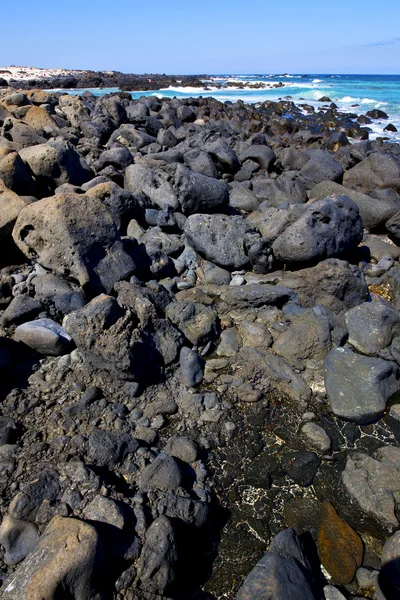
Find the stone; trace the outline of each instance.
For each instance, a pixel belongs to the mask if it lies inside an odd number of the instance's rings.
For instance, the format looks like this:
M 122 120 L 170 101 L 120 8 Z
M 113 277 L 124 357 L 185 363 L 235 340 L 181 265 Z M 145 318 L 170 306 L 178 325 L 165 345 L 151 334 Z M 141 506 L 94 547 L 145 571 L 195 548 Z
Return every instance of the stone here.
M 203 379 L 203 362 L 196 352 L 186 347 L 182 347 L 180 354 L 180 363 L 182 383 L 188 387 L 195 387 L 200 384 Z
M 331 447 L 331 439 L 322 427 L 317 424 L 313 422 L 307 422 L 302 426 L 301 431 L 302 434 L 313 447 L 322 454 L 325 454 L 329 452 Z
M 241 153 L 239 157 L 242 164 L 247 160 L 252 160 L 259 164 L 261 168 L 268 171 L 274 163 L 276 158 L 275 154 L 272 149 L 265 145 L 257 144 L 253 144 Z
M 259 284 L 254 283 L 243 286 L 219 286 L 217 301 L 218 303 L 218 308 L 220 312 L 228 312 L 235 309 L 253 309 L 265 306 L 276 306 L 280 307 L 294 297 L 293 291 L 281 285 Z
M 16 328 L 14 335 L 14 340 L 23 343 L 39 353 L 44 355 L 57 356 L 68 353 L 71 349 L 71 345 L 72 339 L 61 325 L 50 319 L 44 318 L 24 323 Z
M 22 149 L 19 153 L 22 159 L 29 167 L 33 173 L 37 181 L 53 190 L 59 185 L 66 183 L 79 186 L 89 180 L 93 176 L 92 172 L 86 163 L 72 145 L 60 138 L 56 138 L 45 143 L 36 145 Z
M 330 181 L 326 181 L 320 183 L 313 187 L 310 193 L 312 198 L 320 199 L 334 194 L 339 195 L 345 195 L 351 198 L 359 208 L 360 215 L 363 221 L 364 227 L 370 231 L 380 230 L 388 220 L 398 212 L 399 206 L 396 202 L 382 199 L 378 200 L 372 197 L 334 182 Z
M 182 300 L 177 301 L 168 305 L 166 309 L 166 315 L 173 324 L 180 329 L 187 339 L 194 345 L 198 345 L 205 344 L 216 337 L 217 333 L 217 317 L 216 313 L 211 307 L 205 306 L 199 303 Z
M 346 196 L 332 196 L 312 203 L 306 211 L 300 218 L 281 233 L 272 245 L 275 257 L 283 262 L 298 263 L 317 261 L 339 256 L 355 247 L 361 242 L 363 235 L 363 224 L 356 204 Z
M 35 479 L 23 485 L 12 500 L 9 506 L 9 513 L 12 518 L 19 520 L 34 520 L 40 505 L 46 500 L 50 502 L 54 501 L 57 497 L 60 491 L 60 487 L 58 475 L 53 469 L 45 469 L 40 472 Z
M 400 241 L 400 211 L 396 211 L 396 213 L 386 222 L 385 227 L 389 234 L 392 240 L 398 245 Z
M 22 200 L 21 196 L 35 196 L 38 190 L 35 182 L 27 166 L 20 157 L 18 153 L 10 150 L 5 156 L 0 156 L 0 180 L 2 180 L 5 186 L 20 196 L 20 202 Z
M 132 259 L 125 251 L 111 215 L 99 199 L 80 194 L 60 194 L 29 205 L 20 213 L 13 231 L 13 238 L 17 245 L 28 258 L 36 258 L 40 265 L 60 276 L 72 277 L 78 281 L 83 288 L 91 292 L 110 291 L 116 282 L 129 276 L 134 270 L 135 266 Z M 90 236 L 86 235 L 88 231 L 92 232 Z
M 331 585 L 327 585 L 323 587 L 324 599 L 327 600 L 346 600 L 346 597 L 335 587 Z
M 0 543 L 5 549 L 4 561 L 6 565 L 14 566 L 21 562 L 33 550 L 37 543 L 39 538 L 38 529 L 36 524 L 25 521 L 15 519 L 9 515 L 5 515 L 0 527 Z
M 226 356 L 231 357 L 236 355 L 241 345 L 241 339 L 237 329 L 235 327 L 231 327 L 222 331 L 219 344 L 215 353 L 219 356 Z
M 204 258 L 223 268 L 234 270 L 243 268 L 249 261 L 244 248 L 244 237 L 247 229 L 244 219 L 236 216 L 232 217 L 220 214 L 211 215 L 199 214 L 189 216 L 185 224 L 184 232 L 189 244 Z
M 314 478 L 322 461 L 313 452 L 305 451 L 303 452 L 290 452 L 283 455 L 282 462 L 282 466 L 285 471 L 294 482 L 302 487 L 306 487 L 312 484 Z
M 7 327 L 18 324 L 35 317 L 43 310 L 43 306 L 38 300 L 24 294 L 19 294 L 21 295 L 15 296 L 0 318 L 0 325 L 3 327 Z
M 316 600 L 320 598 L 320 594 L 309 565 L 301 548 L 301 544 L 293 530 L 288 529 L 283 531 L 274 538 L 269 551 L 260 560 L 248 576 L 236 596 L 237 600 L 264 600 L 268 598 L 294 600 Z
M 398 157 L 386 152 L 373 152 L 366 158 L 347 171 L 344 175 L 343 182 L 346 187 L 351 187 L 354 189 L 359 189 L 367 193 L 377 188 L 380 189 L 389 188 L 400 189 L 400 160 Z
M 78 520 L 55 516 L 48 525 L 35 548 L 17 569 L 5 582 L 3 589 L 3 598 L 9 600 L 15 600 L 17 590 L 18 600 L 53 600 L 58 597 L 68 596 L 77 600 L 99 600 L 104 597 L 102 591 L 104 585 L 103 578 L 105 563 L 103 546 L 99 536 L 93 526 Z
M 324 501 L 321 508 L 322 518 L 321 524 L 318 535 L 318 548 L 320 560 L 329 573 L 333 578 L 335 582 L 343 584 L 349 584 L 354 578 L 357 568 L 362 565 L 364 550 L 362 541 L 360 537 L 337 512 L 329 501 Z
M 314 184 L 327 180 L 340 182 L 343 176 L 343 169 L 341 165 L 332 155 L 329 151 L 321 150 L 310 150 L 306 152 L 310 158 L 300 170 L 299 174 L 310 187 Z
M 39 275 L 32 280 L 32 284 L 35 289 L 35 298 L 42 302 L 49 302 L 53 303 L 57 311 L 65 315 L 84 306 L 86 302 L 86 298 L 84 293 L 79 286 L 75 285 L 71 282 L 50 273 L 47 273 L 43 275 Z
M 361 511 L 374 519 L 381 527 L 390 532 L 398 528 L 399 524 L 395 510 L 400 501 L 400 451 L 398 447 L 389 446 L 378 449 L 375 459 L 364 453 L 358 452 L 348 456 L 345 468 L 342 474 L 342 482 L 347 492 L 352 499 L 356 501 Z
M 199 457 L 199 448 L 197 443 L 191 438 L 187 436 L 174 436 L 169 438 L 164 448 L 164 452 L 170 456 L 177 458 L 189 464 L 194 463 Z
M 229 199 L 229 189 L 225 183 L 212 177 L 197 173 L 192 171 L 183 165 L 178 164 L 175 175 L 174 186 L 183 214 L 188 215 L 195 213 L 217 212 L 228 205 Z
M 398 531 L 387 539 L 383 548 L 381 560 L 381 570 L 377 577 L 377 600 L 387 600 L 398 597 L 400 592 L 400 532 Z
M 400 334 L 400 316 L 398 312 L 386 305 L 369 302 L 360 305 L 349 310 L 345 316 L 345 320 L 349 335 L 348 341 L 357 350 L 367 355 L 373 355 L 390 345 L 394 337 Z
M 360 424 L 370 423 L 382 415 L 385 410 L 387 401 L 398 389 L 397 377 L 398 369 L 395 363 L 376 358 L 360 356 L 345 348 L 333 348 L 327 356 L 324 363 L 325 385 L 331 408 L 335 415 Z
M 153 521 L 146 533 L 146 538 L 138 563 L 137 573 L 141 583 L 140 587 L 146 591 L 161 594 L 167 592 L 174 582 L 176 576 L 175 569 L 178 558 L 176 543 L 176 538 L 172 522 L 166 516 L 161 516 Z
M 139 446 L 137 440 L 127 433 L 101 430 L 96 428 L 89 436 L 88 459 L 89 462 L 101 467 L 115 468 L 118 465 L 122 464 L 129 454 L 134 454 Z
M 85 519 L 92 521 L 97 521 L 111 525 L 122 530 L 125 526 L 127 522 L 127 511 L 125 506 L 121 503 L 119 503 L 112 499 L 99 495 L 97 495 L 85 508 L 83 512 Z
M 154 461 L 143 470 L 140 477 L 140 489 L 146 492 L 153 489 L 157 489 L 162 491 L 175 490 L 183 486 L 183 474 L 180 466 L 176 459 L 163 453 L 161 453 Z
M 252 191 L 247 188 L 243 186 L 235 186 L 230 190 L 229 197 L 229 205 L 233 208 L 246 212 L 250 212 L 250 213 L 258 208 L 259 202 L 256 196 Z
M 12 231 L 18 216 L 22 209 L 30 203 L 30 201 L 24 198 L 22 198 L 6 186 L 2 179 L 0 179 L 0 241 L 10 235 Z

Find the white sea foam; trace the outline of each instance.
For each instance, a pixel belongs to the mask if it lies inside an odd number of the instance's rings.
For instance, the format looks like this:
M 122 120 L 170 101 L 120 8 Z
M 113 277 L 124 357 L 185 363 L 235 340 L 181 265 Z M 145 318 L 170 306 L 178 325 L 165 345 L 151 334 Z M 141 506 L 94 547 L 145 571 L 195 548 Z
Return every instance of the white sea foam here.
M 315 79 L 314 78 L 313 83 L 320 83 L 323 81 L 320 79 Z

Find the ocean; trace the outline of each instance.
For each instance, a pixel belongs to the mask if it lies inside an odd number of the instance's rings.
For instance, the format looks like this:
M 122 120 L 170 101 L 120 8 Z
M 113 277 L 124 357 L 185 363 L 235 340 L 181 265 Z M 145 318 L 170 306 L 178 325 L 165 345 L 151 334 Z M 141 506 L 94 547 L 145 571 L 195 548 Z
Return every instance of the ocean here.
M 319 98 L 326 96 L 336 103 L 340 111 L 364 114 L 371 109 L 381 109 L 390 117 L 386 120 L 374 120 L 368 127 L 372 130 L 370 134 L 371 140 L 382 135 L 400 143 L 400 75 L 332 75 L 320 74 L 296 75 L 284 74 L 282 75 L 214 75 L 204 80 L 205 89 L 197 88 L 174 87 L 146 92 L 132 92 L 132 97 L 155 95 L 159 97 L 213 97 L 221 101 L 235 101 L 240 99 L 247 103 L 257 103 L 269 100 L 275 100 L 290 96 L 292 101 L 298 104 L 303 102 L 320 108 Z M 96 95 L 119 91 L 115 88 L 90 89 L 90 91 Z M 392 123 L 399 131 L 395 133 L 383 131 L 388 123 Z M 264 89 L 253 89 L 248 85 L 260 84 Z M 270 86 L 281 82 L 285 86 L 277 89 Z M 81 94 L 84 90 L 68 90 L 72 94 Z

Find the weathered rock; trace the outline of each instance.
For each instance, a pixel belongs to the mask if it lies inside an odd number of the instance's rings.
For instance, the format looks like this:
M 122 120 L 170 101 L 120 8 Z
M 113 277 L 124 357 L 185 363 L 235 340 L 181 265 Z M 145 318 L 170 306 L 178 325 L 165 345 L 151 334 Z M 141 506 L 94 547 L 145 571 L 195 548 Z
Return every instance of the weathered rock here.
M 371 355 L 376 354 L 380 350 L 390 345 L 394 336 L 400 335 L 400 316 L 398 312 L 388 306 L 372 302 L 370 303 L 365 303 L 353 308 L 346 313 L 345 319 L 349 335 L 349 343 L 356 349 L 364 354 Z
M 395 513 L 395 509 L 400 501 L 400 451 L 398 447 L 389 446 L 378 449 L 375 459 L 364 453 L 355 453 L 348 457 L 345 468 L 342 474 L 342 482 L 348 494 L 355 500 L 362 511 L 376 520 L 379 525 L 388 531 L 392 531 L 398 527 L 399 523 Z
M 128 276 L 134 269 L 134 262 L 124 249 L 111 215 L 98 198 L 75 194 L 63 194 L 47 198 L 28 206 L 20 213 L 13 231 L 13 237 L 17 245 L 28 258 L 36 258 L 41 265 L 58 275 L 71 277 L 77 280 L 83 288 L 92 291 L 110 291 L 116 282 Z M 91 235 L 86 235 L 89 230 Z
M 284 455 L 282 461 L 282 466 L 291 479 L 297 484 L 303 487 L 311 485 L 315 475 L 322 461 L 313 452 L 305 451 L 303 452 L 290 452 Z
M 182 470 L 177 460 L 174 458 L 165 454 L 160 454 L 152 463 L 145 468 L 141 474 L 140 481 L 140 488 L 144 491 L 148 491 L 153 489 L 157 489 L 163 491 L 176 490 L 183 485 L 183 475 Z
M 324 501 L 321 508 L 322 516 L 322 520 L 318 535 L 318 547 L 320 560 L 329 573 L 336 582 L 343 584 L 349 584 L 354 578 L 357 568 L 361 566 L 363 558 L 363 544 L 359 535 L 340 517 L 335 509 L 329 501 Z
M 310 445 L 322 454 L 328 453 L 331 447 L 331 440 L 328 435 L 323 428 L 314 422 L 311 421 L 304 424 L 301 429 L 301 432 L 305 438 L 306 438 Z
M 247 160 L 250 159 L 258 163 L 262 169 L 264 169 L 268 171 L 275 161 L 276 157 L 272 149 L 265 145 L 254 144 L 241 153 L 239 157 L 242 164 Z
M 13 299 L 0 318 L 0 324 L 2 327 L 6 327 L 24 322 L 35 317 L 42 311 L 43 307 L 41 303 L 38 300 L 26 295 L 21 294 L 13 298 Z
M 122 463 L 129 454 L 134 454 L 139 446 L 138 441 L 127 433 L 108 431 L 97 429 L 90 434 L 89 438 L 88 461 L 98 466 L 112 468 Z
M 53 501 L 58 497 L 60 487 L 57 473 L 51 469 L 40 471 L 36 478 L 22 486 L 21 490 L 14 497 L 9 506 L 9 513 L 12 518 L 19 520 L 34 520 L 37 512 L 40 506 L 44 500 Z
M 197 353 L 186 347 L 182 347 L 180 354 L 180 359 L 181 377 L 183 384 L 189 387 L 195 387 L 200 384 L 203 378 L 203 363 Z
M 202 256 L 223 268 L 234 269 L 239 269 L 245 266 L 249 261 L 244 248 L 244 238 L 247 228 L 244 220 L 240 217 L 231 217 L 224 215 L 210 215 L 198 214 L 190 216 L 186 221 L 184 230 L 187 239 L 191 246 Z
M 345 348 L 335 348 L 330 351 L 325 360 L 324 366 L 325 376 L 325 386 L 332 410 L 336 415 L 350 420 L 357 423 L 369 423 L 382 415 L 386 407 L 387 400 L 398 390 L 397 375 L 398 369 L 395 363 L 376 358 L 360 356 Z
M 174 436 L 169 438 L 165 446 L 164 451 L 169 455 L 177 458 L 181 460 L 190 464 L 194 462 L 198 459 L 199 452 L 199 448 L 196 442 L 190 438 L 186 436 Z
M 363 234 L 363 224 L 356 204 L 346 196 L 334 196 L 312 203 L 305 213 L 293 224 L 286 229 L 275 241 L 272 246 L 274 254 L 282 262 L 297 263 L 316 261 L 338 256 L 355 247 L 361 242 Z
M 100 539 L 95 529 L 82 521 L 55 516 L 46 529 L 35 548 L 5 583 L 3 597 L 8 600 L 15 600 L 17 592 L 19 600 L 54 600 L 62 595 L 66 595 L 77 600 L 97 600 L 103 597 L 104 550 Z
M 0 241 L 1 241 L 12 232 L 14 226 L 18 216 L 22 209 L 26 207 L 31 202 L 27 199 L 19 197 L 16 193 L 7 188 L 0 177 Z
M 395 202 L 389 200 L 377 199 L 360 192 L 330 181 L 326 181 L 318 184 L 312 188 L 311 193 L 312 198 L 320 199 L 335 194 L 348 196 L 358 207 L 365 228 L 371 231 L 377 230 L 383 227 L 387 221 L 393 217 L 399 209 L 399 205 Z
M 217 331 L 217 315 L 213 309 L 198 303 L 181 300 L 168 305 L 166 311 L 166 315 L 175 326 L 179 328 L 188 340 L 194 345 L 205 344 L 216 337 Z
M 208 177 L 199 173 L 193 172 L 183 165 L 178 165 L 176 169 L 174 184 L 174 188 L 178 197 L 182 212 L 186 215 L 190 215 L 194 213 L 215 212 L 222 209 L 228 205 L 229 197 L 229 190 L 226 184 L 212 177 Z
M 381 570 L 377 578 L 377 600 L 388 600 L 391 598 L 396 598 L 400 592 L 400 532 L 396 532 L 386 540 L 382 553 L 381 562 Z
M 138 575 L 140 579 L 140 586 L 143 590 L 151 592 L 164 593 L 171 587 L 175 580 L 175 569 L 178 558 L 174 529 L 170 520 L 164 516 L 159 516 L 150 526 L 146 534 L 146 538 L 138 564 Z
M 343 180 L 344 185 L 363 191 L 369 192 L 377 188 L 383 189 L 388 188 L 400 189 L 400 162 L 399 158 L 388 153 L 382 152 L 374 152 L 345 173 Z
M 126 524 L 127 520 L 127 511 L 125 506 L 121 503 L 117 502 L 111 498 L 107 498 L 98 494 L 85 508 L 83 512 L 85 519 L 93 521 L 97 521 L 111 525 L 122 530 Z
M 340 182 L 343 175 L 343 169 L 341 165 L 328 151 L 320 150 L 312 150 L 307 152 L 310 157 L 306 164 L 300 169 L 300 175 L 310 187 L 314 184 L 327 180 Z

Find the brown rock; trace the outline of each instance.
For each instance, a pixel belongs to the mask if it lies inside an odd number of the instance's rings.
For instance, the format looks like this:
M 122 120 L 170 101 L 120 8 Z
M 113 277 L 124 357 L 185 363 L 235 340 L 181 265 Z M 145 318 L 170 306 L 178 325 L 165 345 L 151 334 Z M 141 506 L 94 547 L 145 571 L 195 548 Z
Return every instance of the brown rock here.
M 336 582 L 343 584 L 348 584 L 353 580 L 356 571 L 362 564 L 364 548 L 360 536 L 349 526 L 345 520 L 340 517 L 332 504 L 328 501 L 324 501 L 321 508 L 321 524 L 318 535 L 318 543 L 319 555 L 321 562 Z
M 6 600 L 54 600 L 58 598 L 72 598 L 76 600 L 99 600 L 103 597 L 101 593 L 102 582 L 101 573 L 104 568 L 104 553 L 102 543 L 94 527 L 84 522 L 70 518 L 64 518 L 57 515 L 51 521 L 34 549 L 5 583 L 2 598 Z
M 46 127 L 54 128 L 58 128 L 57 124 L 48 112 L 42 108 L 37 106 L 32 106 L 28 111 L 23 120 L 27 124 L 37 130 L 42 131 Z
M 0 178 L 0 240 L 11 233 L 18 216 L 22 209 L 30 202 L 19 196 L 8 188 Z

